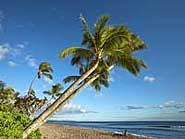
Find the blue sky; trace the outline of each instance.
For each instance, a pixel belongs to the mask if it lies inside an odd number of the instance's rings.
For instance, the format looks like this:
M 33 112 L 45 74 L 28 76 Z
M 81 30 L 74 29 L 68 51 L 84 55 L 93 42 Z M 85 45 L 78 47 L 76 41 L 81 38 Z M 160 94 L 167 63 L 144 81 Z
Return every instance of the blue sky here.
M 138 57 L 144 59 L 148 66 L 148 70 L 143 70 L 139 76 L 135 77 L 127 72 L 117 68 L 111 72 L 111 84 L 109 88 L 105 88 L 98 94 L 91 88 L 86 89 L 68 104 L 66 105 L 64 109 L 56 114 L 52 119 L 71 120 L 185 120 L 185 80 L 184 76 L 185 66 L 185 57 L 184 53 L 185 49 L 185 42 L 184 38 L 185 34 L 185 2 L 182 0 L 177 1 L 173 0 L 168 1 L 154 0 L 119 0 L 115 1 L 111 0 L 107 1 L 103 0 L 101 2 L 97 0 L 90 1 L 80 0 L 76 1 L 50 0 L 41 1 L 27 0 L 16 0 L 12 1 L 8 0 L 0 0 L 0 79 L 19 90 L 22 95 L 26 92 L 40 62 L 47 61 L 52 64 L 54 71 L 54 81 L 49 81 L 45 79 L 39 80 L 34 84 L 38 96 L 43 97 L 42 91 L 50 88 L 53 83 L 61 82 L 65 76 L 78 74 L 77 69 L 70 66 L 70 59 L 60 60 L 58 57 L 58 52 L 65 48 L 76 45 L 80 45 L 82 34 L 82 30 L 80 22 L 78 18 L 81 12 L 86 17 L 91 27 L 100 15 L 106 14 L 111 16 L 110 24 L 125 24 L 134 32 L 138 34 L 148 44 L 148 49 L 138 54 Z M 67 87 L 67 85 L 62 86 Z

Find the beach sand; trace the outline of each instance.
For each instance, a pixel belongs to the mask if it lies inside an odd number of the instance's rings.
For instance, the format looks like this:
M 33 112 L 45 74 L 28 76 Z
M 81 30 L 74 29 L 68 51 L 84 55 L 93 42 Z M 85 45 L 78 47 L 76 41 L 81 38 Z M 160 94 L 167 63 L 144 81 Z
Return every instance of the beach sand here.
M 124 135 L 117 135 L 111 132 L 94 129 L 90 129 L 75 127 L 70 126 L 56 125 L 44 124 L 46 125 L 41 126 L 40 130 L 42 134 L 42 139 L 144 139 L 146 137 L 139 137 L 132 135 L 122 136 Z

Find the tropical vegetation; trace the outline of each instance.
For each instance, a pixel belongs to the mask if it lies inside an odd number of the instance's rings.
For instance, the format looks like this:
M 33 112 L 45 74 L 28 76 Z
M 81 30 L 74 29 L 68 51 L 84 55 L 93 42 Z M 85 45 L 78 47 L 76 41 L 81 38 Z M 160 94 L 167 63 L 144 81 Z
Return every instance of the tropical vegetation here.
M 18 139 L 23 138 L 23 134 L 24 128 L 30 124 L 32 120 L 23 112 L 24 113 L 20 113 L 18 108 L 14 105 L 19 97 L 18 98 L 19 93 L 17 92 L 12 88 L 8 86 L 9 87 L 6 87 L 4 82 L 2 81 L 0 81 L 0 139 Z M 28 139 L 41 139 L 41 134 L 39 130 L 37 128 L 37 130 L 32 132 L 28 137 Z
M 49 79 L 53 79 L 52 78 L 51 72 L 53 71 L 50 64 L 46 62 L 42 62 L 39 67 L 36 75 L 32 81 L 27 93 L 23 96 L 19 95 L 21 94 L 11 87 L 6 85 L 3 81 L 0 80 L 0 139 L 13 139 L 11 138 L 18 139 L 23 138 L 23 132 L 25 127 L 29 126 L 33 119 L 35 115 L 34 114 L 48 103 L 48 99 L 46 97 L 42 98 L 38 98 L 33 88 L 33 85 L 36 80 L 41 78 L 41 76 L 45 76 L 49 78 Z M 47 95 L 51 96 L 51 98 L 55 98 L 59 95 L 62 88 L 61 84 L 57 84 L 52 86 L 52 88 Z M 36 131 L 31 132 L 27 138 L 30 139 L 39 139 L 41 138 L 41 134 L 38 128 Z

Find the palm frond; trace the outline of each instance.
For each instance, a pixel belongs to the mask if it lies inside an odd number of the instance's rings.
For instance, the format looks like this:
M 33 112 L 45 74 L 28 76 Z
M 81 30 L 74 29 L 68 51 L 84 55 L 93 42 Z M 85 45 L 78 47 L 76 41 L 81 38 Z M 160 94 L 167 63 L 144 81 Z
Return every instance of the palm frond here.
M 93 46 L 94 46 L 94 40 L 92 40 L 92 38 L 89 34 L 88 32 L 84 32 L 83 35 L 83 36 L 82 40 L 81 45 L 87 45 L 88 47 Z
M 99 80 L 98 79 L 94 81 L 91 85 L 97 92 L 101 91 L 101 85 Z
M 109 87 L 109 78 L 110 74 L 108 70 L 107 71 L 108 67 L 107 62 L 103 61 L 99 64 L 101 64 L 94 72 L 89 78 L 93 78 L 94 75 L 98 74 L 100 75 L 95 81 L 91 83 L 91 85 L 96 91 L 100 91 L 101 89 L 102 84 L 104 87 Z
M 51 95 L 51 92 L 49 91 L 43 91 L 43 94 Z
M 89 50 L 84 48 L 76 47 L 69 47 L 71 48 L 67 48 L 60 52 L 59 55 L 60 58 L 65 58 L 65 57 L 70 55 L 79 56 L 88 57 L 93 56 L 93 53 Z
M 83 62 L 80 60 L 82 60 L 80 56 L 76 56 L 72 57 L 71 61 L 71 65 L 76 65 L 74 64 L 79 65 Z
M 101 91 L 101 87 L 102 85 L 107 88 L 109 87 L 109 77 L 106 77 L 106 78 L 101 75 L 99 75 L 101 76 L 97 78 L 91 85 L 94 89 L 95 88 L 96 91 Z
M 137 76 L 140 71 L 142 67 L 145 68 L 147 68 L 146 64 L 141 60 L 137 58 L 130 56 L 126 56 L 128 57 L 122 57 L 118 63 L 118 65 L 122 67 L 124 69 L 128 70 L 128 71 L 136 76 Z
M 60 93 L 60 91 L 64 88 L 61 86 L 62 85 L 58 83 L 52 86 L 52 93 L 56 95 Z
M 94 37 L 87 22 L 83 16 L 82 17 L 82 13 L 80 16 L 80 20 L 81 20 L 83 26 L 84 32 L 85 33 L 86 33 L 88 37 L 89 35 L 89 37 L 93 43 L 94 39 Z
M 122 45 L 121 50 L 122 51 L 124 51 L 126 53 L 134 53 L 141 50 L 148 48 L 147 47 L 144 41 L 140 39 L 140 37 L 134 34 L 131 35 L 131 40 L 130 41 L 127 45 L 121 44 Z
M 109 19 L 109 16 L 101 16 L 96 23 L 94 27 L 95 29 L 95 33 L 98 34 L 100 33 L 103 28 L 104 28 L 106 24 Z
M 147 47 L 145 43 L 138 35 L 132 34 L 131 41 L 131 45 L 130 43 L 132 52 L 135 52 L 141 50 L 148 48 Z
M 52 75 L 48 73 L 43 72 L 45 73 L 41 74 L 43 75 L 50 79 L 51 81 L 53 79 Z
M 62 84 L 56 83 L 58 84 L 53 85 L 51 90 L 45 91 L 42 93 L 49 95 L 53 98 L 54 98 L 60 95 L 61 94 L 60 91 L 64 88 L 60 85 Z
M 101 46 L 99 47 L 103 48 L 116 47 L 120 47 L 120 44 L 124 43 L 126 44 L 127 42 L 128 44 L 131 39 L 131 34 L 128 29 L 128 28 L 124 26 L 120 26 L 118 27 L 107 27 L 103 32 L 101 36 Z
M 37 71 L 37 76 L 40 80 L 42 74 L 43 75 L 44 75 L 51 79 L 52 79 L 52 77 L 50 73 L 54 71 L 53 70 L 51 66 L 48 62 L 42 62 L 39 66 L 38 73 Z
M 47 62 L 42 62 L 39 66 L 39 71 L 44 72 L 53 72 L 53 69 L 52 69 L 50 64 Z
M 63 81 L 64 83 L 68 83 L 74 81 L 75 81 L 81 77 L 79 76 L 70 76 L 66 77 Z

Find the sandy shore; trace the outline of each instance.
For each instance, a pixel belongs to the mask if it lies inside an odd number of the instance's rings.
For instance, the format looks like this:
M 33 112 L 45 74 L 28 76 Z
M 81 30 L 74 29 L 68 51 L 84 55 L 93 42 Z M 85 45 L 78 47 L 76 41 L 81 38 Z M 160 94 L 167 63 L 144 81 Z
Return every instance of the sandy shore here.
M 133 135 L 126 135 L 128 136 L 118 135 L 111 132 L 104 131 L 92 129 L 81 128 L 77 127 L 67 126 L 55 125 L 45 124 L 40 128 L 42 135 L 42 139 L 147 139 L 144 137 L 140 137 Z

